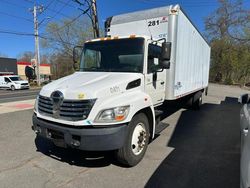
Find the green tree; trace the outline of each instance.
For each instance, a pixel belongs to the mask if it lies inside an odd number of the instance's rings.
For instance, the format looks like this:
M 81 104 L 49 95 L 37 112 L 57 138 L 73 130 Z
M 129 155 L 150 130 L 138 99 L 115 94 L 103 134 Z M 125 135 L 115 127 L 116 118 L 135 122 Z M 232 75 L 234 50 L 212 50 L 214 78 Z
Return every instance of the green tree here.
M 205 19 L 206 36 L 211 46 L 211 63 L 210 80 L 213 81 L 222 82 L 227 84 L 240 83 L 244 84 L 244 83 L 248 82 L 250 77 L 249 70 L 250 58 L 249 60 L 250 46 L 249 44 L 250 40 L 249 34 L 250 18 L 250 11 L 243 8 L 242 0 L 236 0 L 232 1 L 226 0 L 219 0 L 219 7 L 210 15 Z
M 69 56 L 65 55 L 61 53 L 57 53 L 50 56 L 51 65 L 52 79 L 58 79 L 58 78 L 66 76 L 73 73 L 74 71 L 72 65 L 72 58 Z
M 19 60 L 17 61 L 30 62 L 31 62 L 31 59 L 34 59 L 35 56 L 34 52 L 28 51 L 26 51 L 18 55 L 17 59 Z
M 226 39 L 224 38 L 232 39 L 241 40 L 239 39 L 247 40 L 244 32 L 246 28 L 250 26 L 249 19 L 250 19 L 250 15 L 249 10 L 247 10 L 243 9 L 243 1 L 241 0 L 218 0 L 220 6 L 205 19 L 205 24 L 206 34 L 208 38 L 210 41 L 216 39 Z
M 78 18 L 77 20 L 76 18 L 71 20 L 69 19 L 65 19 L 61 20 L 58 22 L 52 22 L 47 26 L 46 30 L 46 34 L 41 36 L 42 40 L 42 46 L 51 50 L 54 52 L 59 53 L 64 52 L 62 53 L 66 54 L 72 57 L 73 47 L 78 45 L 81 46 L 87 40 L 91 39 L 92 37 L 92 33 L 91 24 L 86 17 L 81 18 L 83 19 Z
M 47 49 L 50 54 L 50 61 L 52 65 L 52 73 L 54 77 L 53 79 L 59 78 L 67 75 L 73 72 L 72 64 L 73 66 L 72 56 L 73 58 L 73 46 L 83 46 L 85 41 L 91 39 L 93 34 L 90 22 L 88 18 L 84 17 L 80 18 L 81 17 L 77 17 L 71 20 L 69 19 L 65 19 L 58 22 L 53 22 L 49 24 L 46 29 L 46 34 L 41 35 L 42 41 L 42 47 Z

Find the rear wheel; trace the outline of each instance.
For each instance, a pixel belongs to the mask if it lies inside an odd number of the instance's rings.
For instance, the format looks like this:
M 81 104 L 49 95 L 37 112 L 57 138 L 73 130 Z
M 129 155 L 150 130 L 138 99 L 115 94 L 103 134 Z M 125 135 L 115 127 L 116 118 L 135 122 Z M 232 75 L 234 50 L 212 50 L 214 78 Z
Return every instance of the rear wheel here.
M 128 139 L 127 138 L 123 147 L 117 151 L 116 156 L 118 161 L 123 164 L 127 166 L 134 166 L 139 163 L 142 159 L 146 151 L 148 145 L 149 139 L 149 125 L 148 120 L 146 115 L 142 113 L 141 113 L 134 116 L 129 124 Z
M 193 106 L 192 104 L 194 110 L 199 110 L 202 104 L 202 95 L 200 95 L 200 96 L 197 100 L 193 102 Z
M 15 90 L 15 86 L 13 85 L 11 85 L 11 90 L 14 91 Z

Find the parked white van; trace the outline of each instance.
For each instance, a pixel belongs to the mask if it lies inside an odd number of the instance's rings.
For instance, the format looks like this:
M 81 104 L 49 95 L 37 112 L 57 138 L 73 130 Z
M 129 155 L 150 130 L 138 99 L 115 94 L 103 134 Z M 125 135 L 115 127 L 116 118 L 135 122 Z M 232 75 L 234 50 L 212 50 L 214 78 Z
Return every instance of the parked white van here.
M 0 76 L 0 88 L 7 89 L 15 90 L 18 89 L 29 89 L 29 84 L 27 80 L 23 80 L 17 75 L 7 75 L 5 76 Z

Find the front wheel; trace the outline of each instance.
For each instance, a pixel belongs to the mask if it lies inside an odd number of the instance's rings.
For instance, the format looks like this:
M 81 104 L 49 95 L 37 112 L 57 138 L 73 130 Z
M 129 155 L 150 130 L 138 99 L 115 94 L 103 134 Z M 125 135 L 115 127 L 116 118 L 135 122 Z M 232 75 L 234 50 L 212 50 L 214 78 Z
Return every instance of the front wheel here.
M 15 86 L 13 85 L 11 85 L 11 90 L 14 91 L 15 90 Z
M 123 164 L 130 167 L 134 166 L 140 162 L 144 156 L 145 153 L 149 142 L 149 126 L 148 119 L 146 115 L 142 113 L 138 113 L 140 114 L 135 115 L 132 119 L 128 126 L 129 131 L 128 132 L 128 136 L 123 147 L 117 151 L 116 156 L 118 161 Z

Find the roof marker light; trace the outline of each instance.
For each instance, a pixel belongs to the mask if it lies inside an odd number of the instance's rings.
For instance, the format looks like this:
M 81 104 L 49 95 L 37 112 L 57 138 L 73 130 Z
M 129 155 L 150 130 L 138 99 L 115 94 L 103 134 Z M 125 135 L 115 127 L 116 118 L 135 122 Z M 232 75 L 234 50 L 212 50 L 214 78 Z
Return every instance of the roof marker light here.
M 178 12 L 179 11 L 175 9 L 171 9 L 171 13 L 173 13 L 173 14 Z

